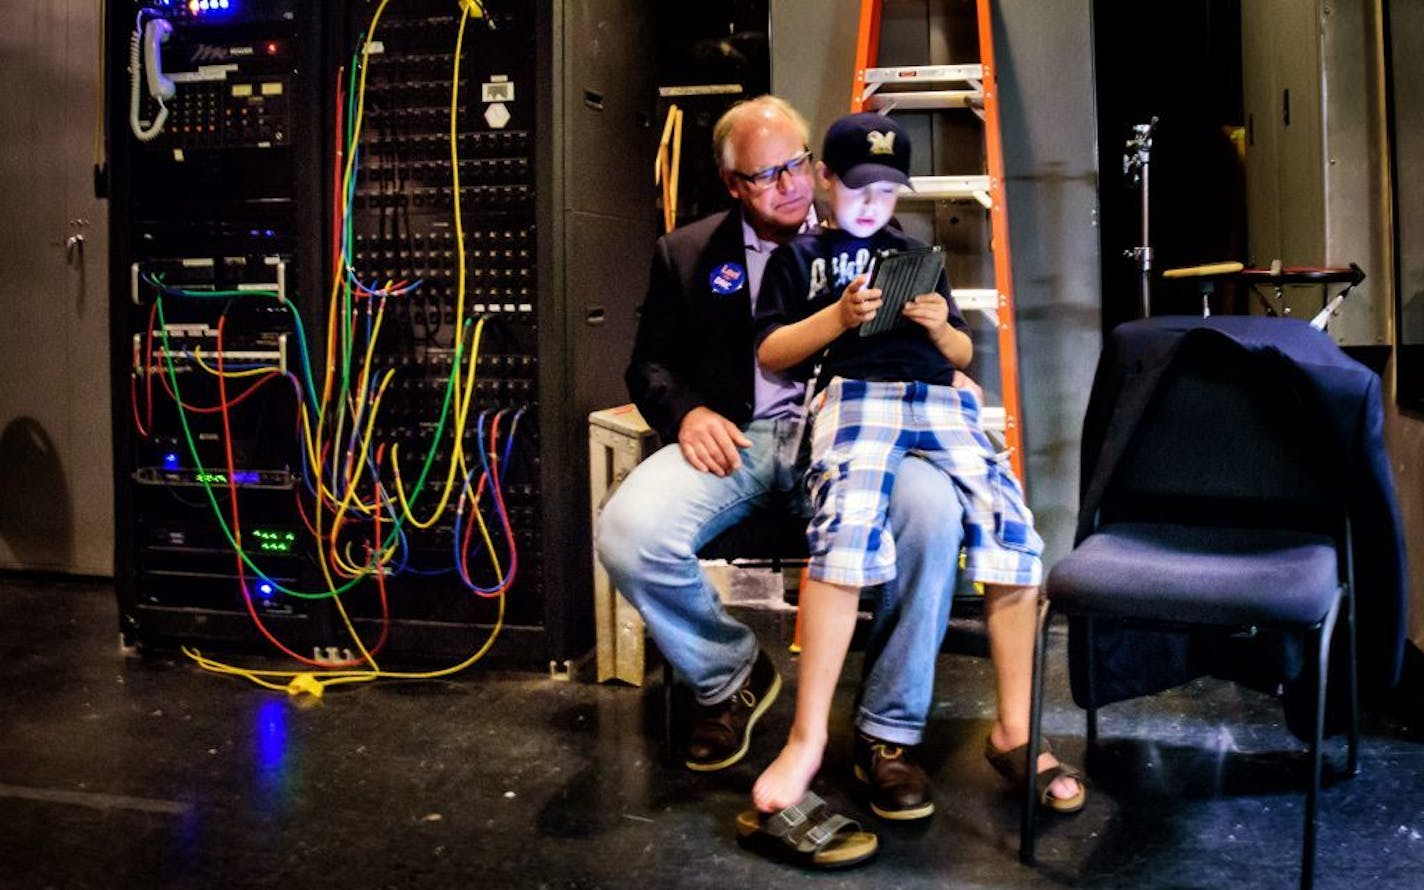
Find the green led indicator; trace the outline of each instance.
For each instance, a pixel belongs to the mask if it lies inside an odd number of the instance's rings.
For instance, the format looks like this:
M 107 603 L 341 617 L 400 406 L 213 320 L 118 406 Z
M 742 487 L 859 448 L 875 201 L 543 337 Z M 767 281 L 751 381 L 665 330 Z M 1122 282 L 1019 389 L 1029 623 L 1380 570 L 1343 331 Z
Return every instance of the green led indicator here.
M 250 532 L 252 539 L 258 542 L 259 549 L 265 552 L 280 553 L 292 553 L 296 545 L 296 533 L 288 530 L 256 528 Z

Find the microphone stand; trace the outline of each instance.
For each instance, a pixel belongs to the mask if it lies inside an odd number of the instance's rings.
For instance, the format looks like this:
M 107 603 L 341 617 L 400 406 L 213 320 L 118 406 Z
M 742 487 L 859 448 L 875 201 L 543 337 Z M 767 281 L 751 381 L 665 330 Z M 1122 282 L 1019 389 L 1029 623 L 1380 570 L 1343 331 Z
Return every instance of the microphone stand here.
M 1127 142 L 1123 162 L 1124 174 L 1130 187 L 1140 187 L 1141 197 L 1141 245 L 1124 252 L 1125 256 L 1131 258 L 1137 263 L 1140 281 L 1140 293 L 1143 319 L 1150 316 L 1150 280 L 1152 265 L 1152 251 L 1149 238 L 1150 178 L 1150 157 L 1152 145 L 1153 131 L 1160 118 L 1153 116 L 1148 123 L 1133 126 L 1133 135 Z

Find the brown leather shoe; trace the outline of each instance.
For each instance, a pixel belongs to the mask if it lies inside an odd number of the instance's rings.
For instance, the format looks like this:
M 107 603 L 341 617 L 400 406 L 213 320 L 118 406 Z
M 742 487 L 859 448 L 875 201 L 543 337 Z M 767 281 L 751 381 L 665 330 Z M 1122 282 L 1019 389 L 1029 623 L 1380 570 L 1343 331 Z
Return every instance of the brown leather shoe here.
M 696 771 L 714 771 L 724 769 L 738 762 L 746 755 L 754 726 L 778 695 L 781 685 L 779 674 L 765 651 L 760 651 L 747 678 L 739 689 L 725 701 L 701 707 L 689 735 L 686 767 Z
M 857 732 L 854 753 L 855 774 L 857 778 L 869 784 L 871 810 L 882 818 L 900 821 L 928 818 L 934 811 L 929 778 L 923 769 L 914 759 L 914 746 L 903 746 Z

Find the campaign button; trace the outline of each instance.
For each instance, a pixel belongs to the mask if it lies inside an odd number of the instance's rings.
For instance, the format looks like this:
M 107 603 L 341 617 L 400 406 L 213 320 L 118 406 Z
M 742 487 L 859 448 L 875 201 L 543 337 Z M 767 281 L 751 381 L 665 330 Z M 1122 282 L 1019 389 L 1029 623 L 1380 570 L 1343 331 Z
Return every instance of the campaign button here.
M 742 266 L 732 261 L 721 265 L 714 269 L 709 277 L 709 285 L 713 292 L 723 296 L 732 294 L 740 290 L 745 286 L 746 272 Z

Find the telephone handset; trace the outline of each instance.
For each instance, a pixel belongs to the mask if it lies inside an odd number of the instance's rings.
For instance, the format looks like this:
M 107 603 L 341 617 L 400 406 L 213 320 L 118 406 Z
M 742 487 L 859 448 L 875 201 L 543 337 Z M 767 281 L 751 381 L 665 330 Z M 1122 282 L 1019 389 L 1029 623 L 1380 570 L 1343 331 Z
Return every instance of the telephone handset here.
M 150 95 L 159 100 L 172 98 L 176 90 L 174 82 L 163 74 L 161 58 L 160 45 L 168 40 L 172 33 L 172 25 L 167 19 L 155 18 L 147 22 L 144 29 L 143 47 L 144 63 L 147 84 Z
M 130 102 L 130 124 L 135 137 L 141 141 L 150 141 L 160 134 L 169 115 L 164 101 L 172 98 L 177 91 L 174 82 L 162 73 L 161 45 L 169 39 L 173 30 L 170 21 L 155 16 L 135 29 L 131 37 L 129 70 L 131 78 Z M 158 103 L 159 110 L 153 122 L 145 128 L 140 119 L 141 101 L 139 79 L 139 68 L 144 68 L 144 78 L 149 95 Z

